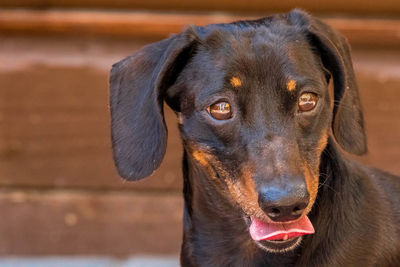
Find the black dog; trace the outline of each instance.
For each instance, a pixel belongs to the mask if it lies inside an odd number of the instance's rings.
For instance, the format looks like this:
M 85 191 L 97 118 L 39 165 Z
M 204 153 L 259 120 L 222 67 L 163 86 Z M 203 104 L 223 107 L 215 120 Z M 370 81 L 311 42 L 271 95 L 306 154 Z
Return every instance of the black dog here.
M 112 139 L 115 161 L 121 176 L 132 181 L 148 176 L 159 167 L 166 149 L 167 131 L 163 115 L 164 101 L 177 113 L 184 149 L 183 165 L 184 181 L 184 232 L 181 259 L 182 266 L 400 266 L 400 179 L 387 173 L 360 165 L 346 158 L 341 150 L 354 154 L 364 154 L 367 149 L 359 96 L 347 43 L 342 36 L 320 21 L 299 10 L 256 20 L 187 28 L 184 32 L 145 47 L 113 66 L 110 82 L 110 101 L 112 121 Z

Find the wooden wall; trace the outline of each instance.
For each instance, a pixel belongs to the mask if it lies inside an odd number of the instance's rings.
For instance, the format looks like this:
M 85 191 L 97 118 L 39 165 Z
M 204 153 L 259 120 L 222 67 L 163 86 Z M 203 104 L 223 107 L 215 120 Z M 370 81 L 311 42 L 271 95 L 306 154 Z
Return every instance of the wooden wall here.
M 108 101 L 108 70 L 112 64 L 148 42 L 161 39 L 189 24 L 204 24 L 231 20 L 290 9 L 295 4 L 281 1 L 236 1 L 89 1 L 50 1 L 30 0 L 12 1 L 2 0 L 0 4 L 0 103 L 0 255 L 56 255 L 101 254 L 121 256 L 137 253 L 179 253 L 182 210 L 180 161 L 182 153 L 174 116 L 170 110 L 165 110 L 169 130 L 168 151 L 161 168 L 151 177 L 137 183 L 124 182 L 118 177 L 111 158 Z M 398 1 L 376 1 L 373 5 L 362 4 L 358 1 L 326 1 L 322 4 L 309 1 L 294 1 L 304 7 L 319 14 L 322 18 L 347 36 L 354 47 L 354 60 L 366 117 L 370 154 L 357 160 L 383 168 L 400 175 L 400 109 L 397 102 L 400 97 L 400 26 Z M 96 11 L 87 9 L 95 7 Z
M 243 1 L 221 0 L 217 1 L 211 0 L 190 0 L 186 1 L 180 0 L 171 0 L 167 1 L 161 0 L 149 0 L 145 1 L 137 0 L 115 0 L 113 1 L 103 0 L 7 0 L 1 0 L 0 7 L 16 7 L 39 8 L 43 9 L 52 8 L 96 8 L 119 9 L 134 9 L 138 10 L 142 9 L 151 10 L 191 12 L 230 12 L 243 14 L 244 13 L 258 13 L 285 12 L 295 7 L 301 7 L 313 13 L 328 14 L 367 15 L 381 15 L 398 16 L 400 12 L 400 3 L 396 0 L 373 1 L 355 0 L 326 0 L 322 1 L 294 0 L 283 1 L 279 0 L 251 0 Z

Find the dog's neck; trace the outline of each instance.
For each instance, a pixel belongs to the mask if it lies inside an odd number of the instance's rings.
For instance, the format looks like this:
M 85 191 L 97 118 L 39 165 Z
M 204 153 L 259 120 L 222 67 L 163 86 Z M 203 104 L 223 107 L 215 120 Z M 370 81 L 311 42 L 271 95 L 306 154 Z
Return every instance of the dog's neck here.
M 215 189 L 206 173 L 194 164 L 184 155 L 184 192 L 185 204 L 184 233 L 181 259 L 184 266 L 196 265 L 205 266 L 247 266 L 250 262 L 252 266 L 292 266 L 306 259 L 310 262 L 314 250 L 324 242 L 325 232 L 333 229 L 338 232 L 344 218 L 343 208 L 337 206 L 330 211 L 320 210 L 321 206 L 330 206 L 335 207 L 335 199 L 343 197 L 336 193 L 339 189 L 343 195 L 350 190 L 342 190 L 347 186 L 354 187 L 351 180 L 342 175 L 346 169 L 345 160 L 342 160 L 334 145 L 329 144 L 322 156 L 320 171 L 320 188 L 317 200 L 312 211 L 309 216 L 316 230 L 316 234 L 311 236 L 305 236 L 301 247 L 291 252 L 276 254 L 268 253 L 257 246 L 250 237 L 242 212 L 222 196 L 219 190 Z M 195 258 L 196 264 L 190 261 Z

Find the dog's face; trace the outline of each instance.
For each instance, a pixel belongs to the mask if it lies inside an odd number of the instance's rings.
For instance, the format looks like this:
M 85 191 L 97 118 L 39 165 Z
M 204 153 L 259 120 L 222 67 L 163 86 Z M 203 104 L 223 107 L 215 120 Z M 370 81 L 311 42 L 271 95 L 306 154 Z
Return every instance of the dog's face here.
M 322 65 L 322 61 L 312 52 L 312 48 L 302 35 L 289 29 L 276 35 L 262 28 L 247 32 L 239 32 L 235 34 L 222 31 L 216 31 L 199 45 L 196 53 L 168 92 L 168 101 L 179 103 L 180 128 L 185 148 L 194 162 L 202 167 L 211 181 L 210 185 L 220 191 L 222 195 L 242 209 L 245 218 L 255 218 L 270 223 L 293 221 L 310 210 L 316 198 L 318 186 L 320 156 L 326 144 L 330 130 L 332 110 L 328 89 L 328 80 L 329 74 Z M 263 245 L 271 248 L 273 241 L 263 241 Z M 294 245 L 294 239 L 299 240 L 294 237 L 287 242 Z M 284 211 L 288 206 L 292 211 Z
M 183 33 L 143 49 L 114 67 L 111 78 L 111 102 L 114 157 L 121 175 L 127 178 L 138 179 L 147 176 L 159 166 L 165 151 L 166 133 L 162 110 L 162 101 L 166 101 L 178 114 L 181 134 L 188 161 L 206 174 L 207 184 L 220 192 L 221 196 L 240 209 L 254 241 L 266 250 L 275 252 L 293 249 L 300 241 L 299 235 L 313 231 L 312 226 L 306 216 L 314 204 L 318 189 L 320 158 L 332 131 L 337 142 L 348 152 L 359 154 L 365 152 L 365 138 L 357 90 L 347 46 L 341 37 L 324 24 L 311 18 L 301 11 L 293 11 L 287 15 L 271 17 L 258 21 L 190 28 Z M 303 228 L 304 232 L 295 234 L 279 230 L 285 228 Z M 334 88 L 331 97 L 327 85 L 332 77 Z

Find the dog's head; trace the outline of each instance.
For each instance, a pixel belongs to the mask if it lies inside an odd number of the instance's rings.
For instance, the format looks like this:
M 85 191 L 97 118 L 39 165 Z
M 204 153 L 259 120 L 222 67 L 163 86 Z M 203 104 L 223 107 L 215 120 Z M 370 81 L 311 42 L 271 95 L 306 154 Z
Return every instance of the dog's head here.
M 245 21 L 188 28 L 182 33 L 145 47 L 113 66 L 110 81 L 110 102 L 112 121 L 112 140 L 115 160 L 120 176 L 130 180 L 137 180 L 148 176 L 159 167 L 166 149 L 167 131 L 163 115 L 163 101 L 167 103 L 177 114 L 183 143 L 190 162 L 205 172 L 212 185 L 227 193 L 223 196 L 240 208 L 249 221 L 251 235 L 258 244 L 271 251 L 283 251 L 294 247 L 300 240 L 298 235 L 312 232 L 312 226 L 306 215 L 312 207 L 318 192 L 320 158 L 330 135 L 346 151 L 355 154 L 363 154 L 366 150 L 366 141 L 359 98 L 348 47 L 343 37 L 325 24 L 302 11 L 295 10 L 287 14 L 278 15 L 255 21 Z M 333 80 L 333 92 L 331 97 L 328 85 Z M 286 227 L 294 231 L 278 231 Z

